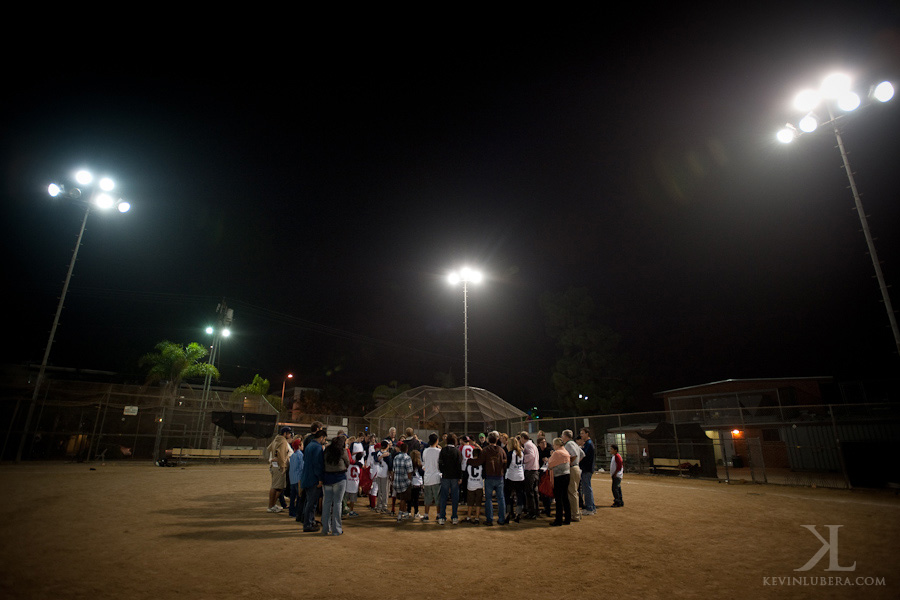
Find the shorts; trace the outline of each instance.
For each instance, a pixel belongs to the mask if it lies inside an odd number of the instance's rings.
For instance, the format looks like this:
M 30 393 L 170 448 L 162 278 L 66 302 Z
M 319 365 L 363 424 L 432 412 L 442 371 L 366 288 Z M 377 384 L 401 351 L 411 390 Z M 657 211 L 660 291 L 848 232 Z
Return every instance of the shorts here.
M 401 492 L 395 492 L 396 499 L 407 502 L 411 499 L 411 495 L 412 491 L 411 488 L 407 488 L 407 489 Z
M 344 499 L 345 502 L 349 503 L 353 503 L 356 501 L 357 497 L 357 492 L 345 492 Z
M 433 484 L 424 486 L 424 504 L 429 506 L 432 505 L 437 505 L 439 502 L 440 488 L 440 484 Z
M 472 490 L 467 490 L 467 506 L 480 506 L 484 499 L 484 489 L 482 488 Z
M 270 466 L 271 482 L 271 489 L 282 490 L 286 489 L 287 485 L 286 480 L 287 482 L 286 472 L 277 466 Z

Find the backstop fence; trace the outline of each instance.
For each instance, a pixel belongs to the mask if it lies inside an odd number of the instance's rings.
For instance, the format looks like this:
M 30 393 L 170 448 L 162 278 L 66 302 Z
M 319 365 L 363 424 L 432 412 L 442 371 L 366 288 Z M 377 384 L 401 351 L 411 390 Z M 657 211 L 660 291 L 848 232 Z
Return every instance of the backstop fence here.
M 736 396 L 732 402 L 721 401 L 698 409 L 583 416 L 548 419 L 511 419 L 492 422 L 490 428 L 513 435 L 526 430 L 533 439 L 542 432 L 549 442 L 569 429 L 577 436 L 586 427 L 596 448 L 596 469 L 609 469 L 611 444 L 617 444 L 627 472 L 714 478 L 722 480 L 828 487 L 879 487 L 900 483 L 900 405 L 890 402 L 805 405 L 801 406 L 747 407 Z M 22 459 L 107 460 L 157 460 L 161 458 L 238 458 L 265 460 L 262 452 L 280 424 L 288 424 L 304 434 L 312 421 L 324 422 L 330 437 L 342 430 L 353 436 L 361 432 L 385 436 L 392 425 L 401 437 L 409 426 L 423 439 L 433 431 L 423 421 L 369 423 L 365 417 L 279 413 L 262 396 L 233 397 L 228 390 L 197 390 L 185 386 L 167 397 L 160 388 L 48 379 L 31 407 L 32 416 L 26 431 L 25 422 L 34 389 L 27 381 L 3 383 L 0 409 L 6 428 L 0 459 L 12 460 L 21 446 Z M 271 426 L 237 435 L 213 424 L 213 414 L 264 415 Z

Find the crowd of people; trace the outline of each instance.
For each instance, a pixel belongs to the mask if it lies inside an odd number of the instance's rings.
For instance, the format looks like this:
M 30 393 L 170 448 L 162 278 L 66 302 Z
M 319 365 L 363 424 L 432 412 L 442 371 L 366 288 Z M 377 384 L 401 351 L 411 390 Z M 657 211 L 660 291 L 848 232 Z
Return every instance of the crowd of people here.
M 589 428 L 582 428 L 576 438 L 570 429 L 548 442 L 542 431 L 534 435 L 524 431 L 512 436 L 492 430 L 474 437 L 431 433 L 426 441 L 420 440 L 410 427 L 400 439 L 392 426 L 384 439 L 362 433 L 354 437 L 341 432 L 329 441 L 323 423 L 313 422 L 306 437 L 295 436 L 292 427 L 283 427 L 267 449 L 271 478 L 268 511 L 276 514 L 287 509 L 306 532 L 319 532 L 324 535 L 343 535 L 343 519 L 360 517 L 356 509 L 364 505 L 374 513 L 390 516 L 400 522 L 407 520 L 430 521 L 431 506 L 435 507 L 435 521 L 442 526 L 448 521 L 457 525 L 464 509 L 463 523 L 491 526 L 552 516 L 551 526 L 562 526 L 597 513 L 591 480 L 595 469 L 596 451 Z M 610 445 L 610 472 L 614 508 L 623 506 L 621 486 L 624 465 L 616 445 Z

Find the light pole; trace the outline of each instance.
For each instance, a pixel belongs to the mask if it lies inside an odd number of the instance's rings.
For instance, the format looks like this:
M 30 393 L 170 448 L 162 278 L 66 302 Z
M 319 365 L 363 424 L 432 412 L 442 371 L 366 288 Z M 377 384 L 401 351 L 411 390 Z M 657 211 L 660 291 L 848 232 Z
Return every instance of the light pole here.
M 208 359 L 208 364 L 215 366 L 220 347 L 221 339 L 229 337 L 231 333 L 229 328 L 233 320 L 233 309 L 229 309 L 224 300 L 217 307 L 218 322 L 216 327 L 209 326 L 205 329 L 206 333 L 213 336 L 213 340 Z M 198 426 L 198 447 L 202 442 L 203 431 L 205 428 L 205 419 L 211 385 L 212 374 L 208 371 L 205 376 L 201 403 L 201 409 Z
M 286 381 L 293 378 L 293 374 L 290 373 L 289 372 L 283 382 L 283 387 L 281 396 L 282 410 L 284 410 L 284 399 L 286 387 Z
M 476 284 L 480 283 L 483 278 L 483 274 L 479 271 L 465 267 L 457 271 L 451 272 L 448 276 L 448 282 L 452 285 L 456 285 L 462 281 L 463 287 L 464 311 L 464 435 L 468 434 L 468 344 L 467 295 L 467 287 L 469 282 Z
M 794 106 L 803 116 L 796 126 L 789 123 L 777 133 L 777 139 L 783 143 L 789 143 L 801 135 L 815 131 L 819 125 L 830 125 L 834 133 L 865 238 L 893 335 L 898 354 L 900 354 L 900 332 L 892 306 L 888 290 L 856 184 L 838 124 L 845 114 L 833 115 L 835 107 L 844 113 L 848 113 L 860 107 L 862 102 L 860 96 L 853 91 L 850 78 L 843 74 L 832 74 L 825 78 L 818 90 L 804 90 L 795 97 Z M 883 103 L 890 101 L 895 93 L 891 82 L 884 81 L 869 88 L 868 98 Z M 820 123 L 822 116 L 828 119 Z
M 103 177 L 94 185 L 94 177 L 89 171 L 81 170 L 75 174 L 74 185 L 67 188 L 64 184 L 51 183 L 48 187 L 49 196 L 65 198 L 73 202 L 84 206 L 85 212 L 72 256 L 64 282 L 62 291 L 52 325 L 40 368 L 36 379 L 33 395 L 27 413 L 15 461 L 20 462 L 34 409 L 44 377 L 50 353 L 79 250 L 92 206 L 104 211 L 115 207 L 121 214 L 129 211 L 131 207 L 130 203 L 121 198 L 117 199 L 111 194 L 115 188 L 113 180 L 108 177 Z M 88 200 L 82 200 L 85 190 Z

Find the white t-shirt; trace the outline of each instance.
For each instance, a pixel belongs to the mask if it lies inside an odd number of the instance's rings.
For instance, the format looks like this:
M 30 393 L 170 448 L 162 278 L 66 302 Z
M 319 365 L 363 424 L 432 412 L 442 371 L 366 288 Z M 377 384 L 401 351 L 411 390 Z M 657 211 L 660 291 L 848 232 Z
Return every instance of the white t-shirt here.
M 520 455 L 513 451 L 509 452 L 509 462 L 505 478 L 513 481 L 524 481 L 524 454 Z
M 423 486 L 423 477 L 420 469 L 414 469 L 412 476 L 410 480 L 410 485 L 413 487 L 419 487 Z
M 347 477 L 346 487 L 345 491 L 348 493 L 357 493 L 359 489 L 360 475 L 361 465 L 357 464 L 351 464 L 346 473 Z
M 470 444 L 465 444 L 460 448 L 461 460 L 461 467 L 464 471 L 466 468 L 467 462 L 472 456 L 474 451 L 474 447 Z
M 435 485 L 441 483 L 441 475 L 438 462 L 440 451 L 440 447 L 427 447 L 422 454 L 424 474 L 424 485 Z
M 468 476 L 467 481 L 467 490 L 477 490 L 483 488 L 483 466 L 467 465 L 466 470 Z

